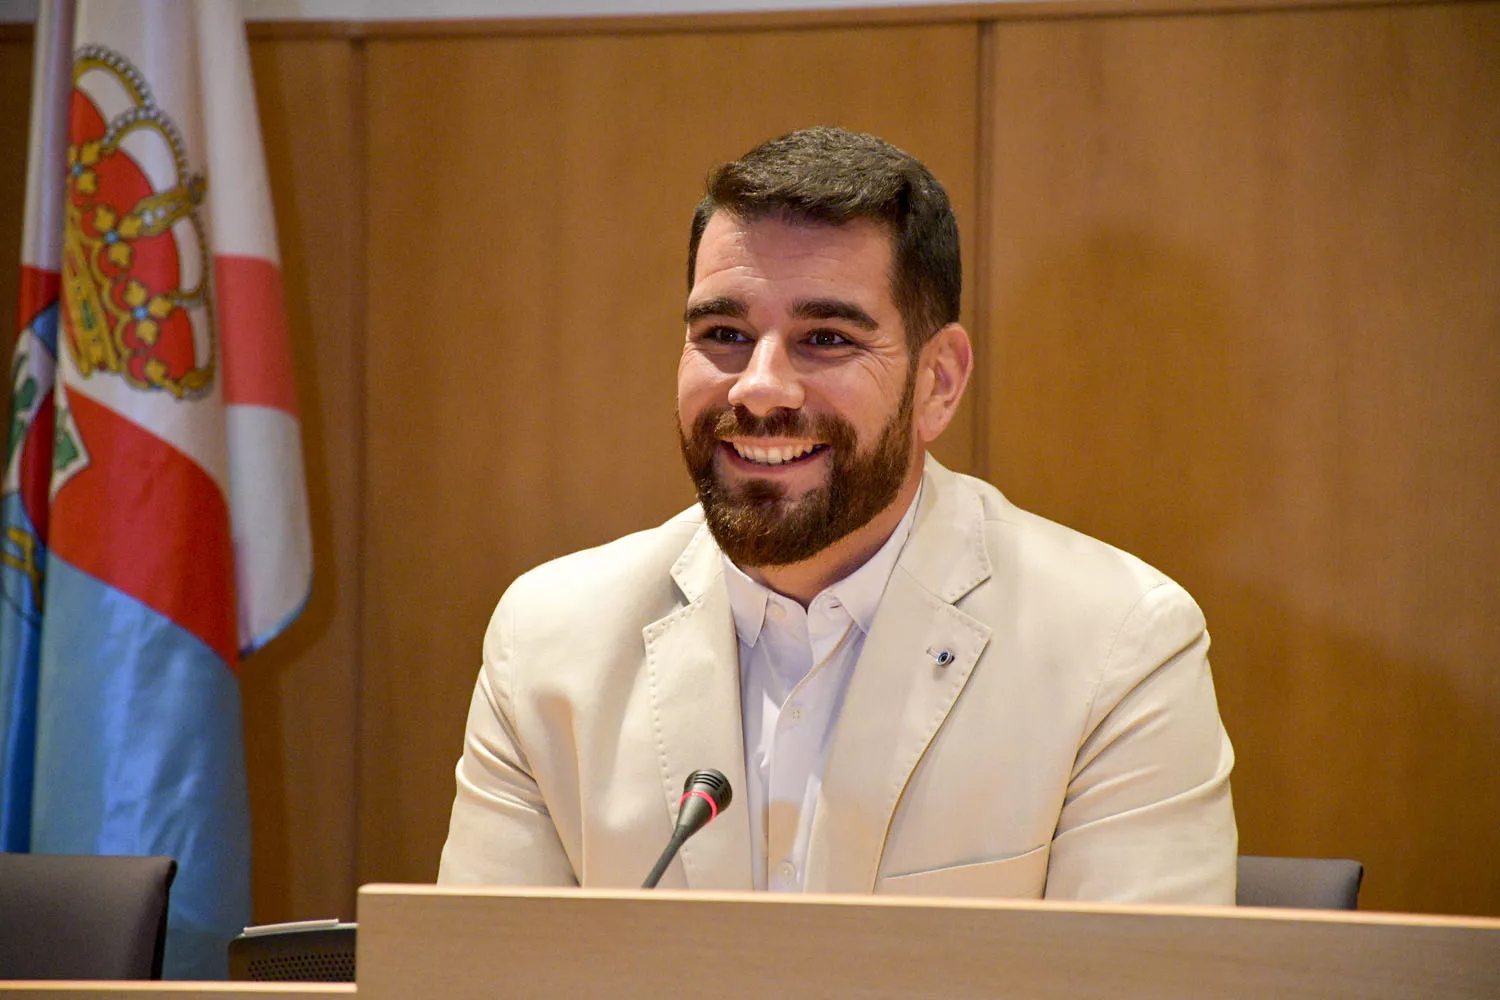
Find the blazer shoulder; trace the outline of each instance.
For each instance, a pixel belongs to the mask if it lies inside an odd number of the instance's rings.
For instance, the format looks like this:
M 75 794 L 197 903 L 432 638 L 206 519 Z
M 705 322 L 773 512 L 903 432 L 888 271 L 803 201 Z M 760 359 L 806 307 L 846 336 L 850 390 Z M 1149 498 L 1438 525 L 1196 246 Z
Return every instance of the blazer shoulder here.
M 505 610 L 517 621 L 544 621 L 554 615 L 572 623 L 596 617 L 605 609 L 615 609 L 629 621 L 649 621 L 670 611 L 677 599 L 677 589 L 670 571 L 703 525 L 701 510 L 694 506 L 656 527 L 628 534 L 610 542 L 555 558 L 523 573 L 505 590 L 495 614 Z
M 1057 607 L 1113 609 L 1122 614 L 1149 598 L 1177 607 L 1200 628 L 1204 627 L 1201 612 L 1191 597 L 1175 580 L 1139 557 L 1092 536 L 1016 506 L 997 488 L 976 478 L 959 475 L 960 486 L 979 498 L 985 543 L 997 583 L 1009 583 L 1022 592 Z

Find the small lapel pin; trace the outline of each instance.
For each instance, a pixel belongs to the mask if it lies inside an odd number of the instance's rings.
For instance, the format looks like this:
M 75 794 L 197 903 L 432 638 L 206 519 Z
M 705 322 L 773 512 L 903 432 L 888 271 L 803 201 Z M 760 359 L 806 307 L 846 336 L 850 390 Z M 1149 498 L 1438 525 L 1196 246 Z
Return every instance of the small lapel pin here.
M 939 649 L 929 648 L 927 652 L 931 655 L 935 664 L 939 667 L 945 667 L 952 663 L 955 657 L 952 651 L 946 648 Z

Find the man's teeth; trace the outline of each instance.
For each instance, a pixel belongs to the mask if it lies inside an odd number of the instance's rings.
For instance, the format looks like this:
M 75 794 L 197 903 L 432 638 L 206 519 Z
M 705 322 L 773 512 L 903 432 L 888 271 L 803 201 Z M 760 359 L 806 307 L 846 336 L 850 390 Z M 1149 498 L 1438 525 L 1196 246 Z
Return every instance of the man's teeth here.
M 762 447 L 730 443 L 734 450 L 742 458 L 759 464 L 778 465 L 804 457 L 818 447 L 816 443 L 804 443 L 772 447 Z

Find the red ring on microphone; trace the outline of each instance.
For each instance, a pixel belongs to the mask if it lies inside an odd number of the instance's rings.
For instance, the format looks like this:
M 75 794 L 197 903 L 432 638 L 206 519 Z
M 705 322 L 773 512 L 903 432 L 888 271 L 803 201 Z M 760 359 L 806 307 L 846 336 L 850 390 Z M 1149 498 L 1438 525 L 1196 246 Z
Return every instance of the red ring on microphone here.
M 684 793 L 679 802 L 679 812 L 688 798 L 696 796 L 705 800 L 710 805 L 711 811 L 710 822 L 717 818 L 718 807 L 715 801 L 711 796 L 704 792 L 699 790 L 693 790 Z

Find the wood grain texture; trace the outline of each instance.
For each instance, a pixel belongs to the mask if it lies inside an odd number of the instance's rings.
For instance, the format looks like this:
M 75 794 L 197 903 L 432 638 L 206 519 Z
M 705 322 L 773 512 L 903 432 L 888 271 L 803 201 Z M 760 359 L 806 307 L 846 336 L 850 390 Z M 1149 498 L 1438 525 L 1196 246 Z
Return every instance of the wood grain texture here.
M 973 205 L 976 32 L 969 26 L 610 37 L 369 42 L 369 84 L 368 397 L 360 878 L 431 880 L 446 827 L 465 712 L 478 666 L 480 638 L 495 600 L 516 574 L 549 558 L 659 523 L 692 500 L 673 432 L 676 362 L 682 345 L 687 225 L 708 168 L 792 127 L 827 121 L 872 130 L 924 157 L 945 181 L 966 221 Z M 967 468 L 971 433 L 965 420 L 948 432 L 946 454 Z
M 246 661 L 240 671 L 245 708 L 246 750 L 252 809 L 254 914 L 258 922 L 352 915 L 354 902 L 357 782 L 356 744 L 359 664 L 360 494 L 363 485 L 361 240 L 363 208 L 357 106 L 360 79 L 357 53 L 341 41 L 254 42 L 251 53 L 274 200 L 307 463 L 314 552 L 314 586 L 309 604 L 284 635 Z
M 1316 1000 L 1336 996 L 1383 1000 L 1429 1000 L 1434 997 L 1491 1000 L 1500 989 L 1500 921 L 1184 907 L 1133 907 L 1029 902 L 731 893 L 444 890 L 427 887 L 369 886 L 360 891 L 358 995 L 364 1000 L 489 998 L 501 982 L 508 997 L 559 1000 L 608 996 L 624 1000 L 679 995 L 694 977 L 722 998 L 809 997 L 903 1000 L 907 998 L 1069 1000 L 1084 996 L 1156 1000 Z
M 998 145 L 990 185 L 990 475 L 1020 503 L 1136 552 L 1183 582 L 1206 608 L 1222 711 L 1239 753 L 1234 785 L 1244 853 L 1358 857 L 1367 865 L 1366 906 L 1464 914 L 1500 912 L 1500 769 L 1500 507 L 1500 5 L 1443 6 L 997 25 L 992 112 Z

